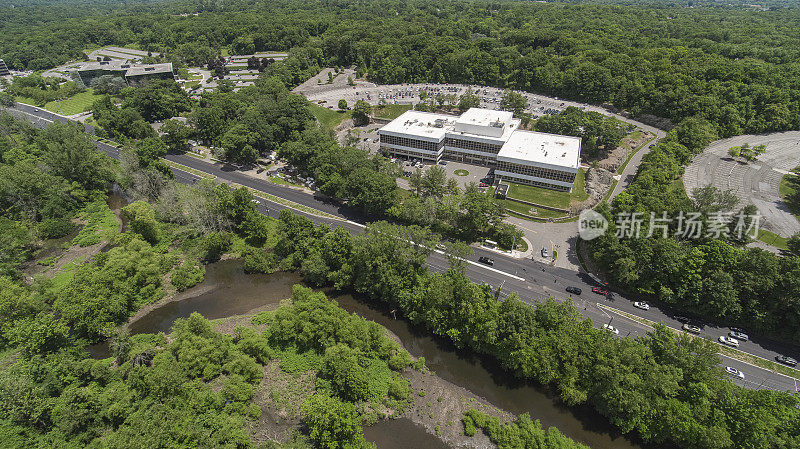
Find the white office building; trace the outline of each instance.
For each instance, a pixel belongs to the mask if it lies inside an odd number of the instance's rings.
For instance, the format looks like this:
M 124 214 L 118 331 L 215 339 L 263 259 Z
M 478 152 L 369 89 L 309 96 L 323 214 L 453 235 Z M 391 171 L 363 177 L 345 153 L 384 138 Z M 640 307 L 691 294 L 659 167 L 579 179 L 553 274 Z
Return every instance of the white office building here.
M 474 164 L 494 166 L 496 179 L 566 191 L 570 191 L 579 168 L 581 138 L 518 130 L 521 121 L 512 117 L 512 112 L 472 108 L 459 117 L 415 111 L 408 111 L 379 130 L 381 151 L 385 154 L 406 159 L 415 159 L 431 163 L 444 159 Z

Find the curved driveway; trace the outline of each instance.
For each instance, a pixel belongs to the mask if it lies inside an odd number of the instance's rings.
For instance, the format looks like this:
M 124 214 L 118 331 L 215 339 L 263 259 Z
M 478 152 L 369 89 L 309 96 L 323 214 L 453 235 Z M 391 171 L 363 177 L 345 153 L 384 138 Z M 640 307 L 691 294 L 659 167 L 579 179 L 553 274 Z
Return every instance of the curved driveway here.
M 763 217 L 761 226 L 784 237 L 788 237 L 800 231 L 800 223 L 789 211 L 781 199 L 779 192 L 779 185 L 782 177 L 800 164 L 800 130 L 764 135 L 744 135 L 712 142 L 703 153 L 695 157 L 691 164 L 685 169 L 684 182 L 687 193 L 691 193 L 693 189 L 711 184 L 722 190 L 731 190 L 739 199 L 738 208 L 751 204 L 755 205 Z M 738 157 L 736 161 L 728 155 L 728 150 L 734 146 L 739 146 L 746 143 L 752 146 L 766 144 L 766 152 L 756 161 L 747 164 Z

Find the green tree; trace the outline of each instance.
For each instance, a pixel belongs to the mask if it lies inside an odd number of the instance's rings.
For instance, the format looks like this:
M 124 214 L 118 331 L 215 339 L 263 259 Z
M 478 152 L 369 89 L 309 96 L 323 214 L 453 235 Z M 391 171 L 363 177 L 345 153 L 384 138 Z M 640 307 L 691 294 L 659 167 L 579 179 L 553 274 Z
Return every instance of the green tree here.
M 351 448 L 360 448 L 375 447 L 365 442 L 361 429 L 361 418 L 353 404 L 341 401 L 322 394 L 315 394 L 304 402 L 302 408 L 303 420 L 309 430 L 309 436 L 317 447 L 328 449 Z
M 468 87 L 466 92 L 459 97 L 458 107 L 462 112 L 474 107 L 480 107 L 480 99 L 477 95 L 473 93 L 471 87 Z
M 364 125 L 369 123 L 372 110 L 371 106 L 366 101 L 362 100 L 358 100 L 353 107 L 352 112 L 352 117 L 356 126 Z
M 338 103 L 338 109 L 341 111 L 345 111 L 348 109 L 348 105 L 346 100 L 344 99 L 340 99 Z

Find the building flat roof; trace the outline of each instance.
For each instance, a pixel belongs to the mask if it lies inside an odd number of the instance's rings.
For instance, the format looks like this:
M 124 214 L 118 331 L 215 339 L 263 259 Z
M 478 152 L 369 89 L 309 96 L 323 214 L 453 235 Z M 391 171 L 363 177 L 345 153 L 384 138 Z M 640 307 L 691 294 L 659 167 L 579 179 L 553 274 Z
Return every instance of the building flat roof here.
M 567 168 L 577 170 L 579 165 L 581 146 L 581 139 L 577 137 L 559 135 L 536 132 L 517 130 L 511 136 L 498 153 L 498 161 L 502 161 L 530 165 L 549 166 L 559 168 Z
M 125 77 L 149 74 L 172 72 L 173 68 L 172 63 L 146 64 L 133 64 L 118 60 L 111 60 L 113 61 L 91 62 L 83 63 L 78 70 L 80 72 L 85 71 L 104 70 L 125 72 Z
M 441 141 L 444 137 L 445 133 L 452 128 L 454 122 L 457 117 L 449 115 L 409 110 L 404 113 L 383 127 L 379 131 L 380 134 L 392 134 L 407 135 L 430 140 Z
M 159 63 L 161 64 L 137 65 L 131 66 L 127 71 L 125 75 L 126 77 L 143 75 L 159 73 L 172 73 L 173 69 L 172 63 Z
M 465 124 L 470 125 L 484 127 L 493 127 L 500 128 L 508 124 L 511 120 L 513 116 L 513 112 L 479 108 L 473 107 L 464 112 L 456 121 L 456 129 Z

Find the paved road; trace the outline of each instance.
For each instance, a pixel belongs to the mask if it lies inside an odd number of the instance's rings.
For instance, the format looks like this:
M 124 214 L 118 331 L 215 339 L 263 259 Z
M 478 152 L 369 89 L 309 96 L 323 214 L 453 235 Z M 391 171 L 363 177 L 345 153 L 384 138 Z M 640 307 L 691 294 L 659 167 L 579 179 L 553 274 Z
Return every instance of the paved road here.
M 487 249 L 477 248 L 467 267 L 466 274 L 476 283 L 485 282 L 500 290 L 501 298 L 517 293 L 522 300 L 530 304 L 552 297 L 563 301 L 569 297 L 565 290 L 567 286 L 576 286 L 583 290 L 582 294 L 574 297 L 574 302 L 584 317 L 591 318 L 596 327 L 609 322 L 620 331 L 620 336 L 641 337 L 650 329 L 640 323 L 598 307 L 602 305 L 653 321 L 662 321 L 671 328 L 680 329 L 681 324 L 669 309 L 652 305 L 650 310 L 644 311 L 634 307 L 632 297 L 616 292 L 609 297 L 592 293 L 591 288 L 596 284 L 586 273 L 555 267 L 528 259 L 515 259 Z M 337 216 L 334 218 L 326 218 L 301 212 L 319 224 L 344 227 L 352 232 L 360 232 L 364 227 L 361 214 L 331 202 L 320 195 L 313 195 L 246 175 L 229 166 L 209 162 L 185 155 L 170 155 L 166 158 L 196 170 L 217 176 L 222 181 L 233 182 Z M 798 386 L 795 379 L 734 360 L 723 358 L 723 365 L 733 366 L 745 373 L 746 379 L 737 383 L 749 388 L 766 388 L 787 391 L 797 391 Z M 753 336 L 752 341 L 742 342 L 741 350 L 760 357 L 771 359 L 781 353 L 800 359 L 800 349 Z M 26 105 L 18 105 L 11 113 L 32 120 L 36 126 L 43 127 L 55 120 L 66 122 L 67 118 Z M 428 258 L 431 270 L 442 272 L 447 270 L 448 262 L 443 254 L 435 252 Z M 263 213 L 275 217 L 285 206 L 260 197 L 261 203 L 258 208 Z M 713 341 L 728 332 L 728 328 L 705 325 L 702 336 Z M 200 177 L 180 170 L 174 170 L 179 183 L 194 184 Z M 97 148 L 114 158 L 119 158 L 119 149 L 97 141 Z M 481 255 L 495 259 L 492 267 L 476 262 Z M 85 125 L 86 131 L 92 131 L 91 126 Z
M 790 212 L 781 199 L 779 192 L 779 185 L 783 176 L 800 164 L 800 130 L 764 135 L 744 135 L 712 142 L 703 153 L 695 157 L 691 164 L 685 169 L 684 184 L 688 194 L 694 189 L 711 184 L 722 190 L 731 190 L 739 199 L 739 206 L 755 204 L 763 218 L 761 226 L 782 236 L 788 237 L 800 231 L 800 223 Z M 766 145 L 766 152 L 755 161 L 748 163 L 730 158 L 727 151 L 734 146 L 740 146 L 745 143 L 755 146 L 762 144 Z

